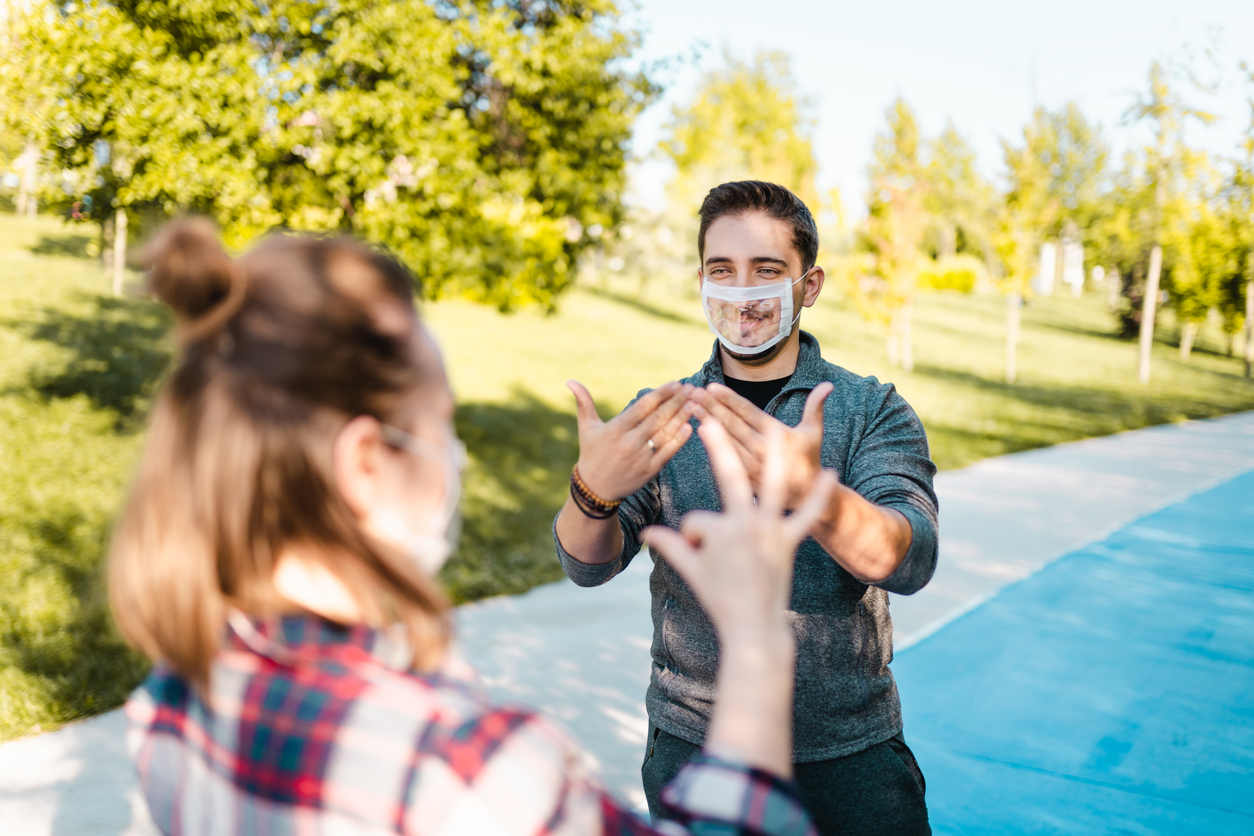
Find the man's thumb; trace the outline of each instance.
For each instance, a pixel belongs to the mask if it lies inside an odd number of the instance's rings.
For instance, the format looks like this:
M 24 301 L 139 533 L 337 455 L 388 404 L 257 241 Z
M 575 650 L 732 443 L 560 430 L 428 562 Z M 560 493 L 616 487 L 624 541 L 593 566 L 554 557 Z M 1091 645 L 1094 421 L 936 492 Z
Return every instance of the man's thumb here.
M 574 380 L 568 380 L 567 385 L 574 395 L 576 402 L 577 419 L 581 426 L 591 423 L 599 423 L 600 421 L 592 396 L 582 384 Z
M 801 425 L 812 431 L 816 430 L 821 433 L 823 425 L 823 417 L 825 400 L 830 395 L 834 388 L 830 382 L 823 382 L 809 393 L 805 405 Z

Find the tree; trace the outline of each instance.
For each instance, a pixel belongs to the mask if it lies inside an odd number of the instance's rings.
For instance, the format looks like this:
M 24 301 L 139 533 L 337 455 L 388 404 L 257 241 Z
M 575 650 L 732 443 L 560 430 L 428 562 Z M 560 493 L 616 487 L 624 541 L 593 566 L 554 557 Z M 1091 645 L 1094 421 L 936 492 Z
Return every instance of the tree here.
M 936 258 L 942 260 L 961 252 L 968 252 L 988 262 L 993 256 L 992 238 L 994 195 L 993 187 L 980 174 L 976 165 L 976 154 L 964 138 L 950 122 L 940 135 L 928 143 L 928 159 L 923 171 L 927 186 L 925 203 L 929 216 L 929 233 L 931 248 Z
M 1207 125 L 1216 118 L 1211 114 L 1191 107 L 1171 85 L 1168 70 L 1159 61 L 1153 61 L 1148 76 L 1149 90 L 1139 98 L 1126 114 L 1131 119 L 1150 122 L 1154 132 L 1153 143 L 1142 150 L 1145 170 L 1153 190 L 1151 221 L 1151 245 L 1140 326 L 1140 353 L 1138 377 L 1143 384 L 1150 380 L 1150 351 L 1153 340 L 1154 323 L 1163 256 L 1162 243 L 1165 210 L 1169 200 L 1178 189 L 1183 167 L 1193 158 L 1184 142 L 1183 132 L 1186 120 L 1194 119 Z
M 674 107 L 659 149 L 674 165 L 677 173 L 669 185 L 670 196 L 686 211 L 695 211 L 708 190 L 722 182 L 751 179 L 773 182 L 789 188 L 811 207 L 819 205 L 815 181 L 817 167 L 811 137 L 814 121 L 806 113 L 808 105 L 800 95 L 786 54 L 760 51 L 748 64 L 726 54 L 725 66 L 705 73 L 690 103 Z
M 1047 232 L 1056 227 L 1062 206 L 1057 185 L 1056 157 L 1050 150 L 1056 147 L 1056 140 L 1051 134 L 1048 116 L 1044 110 L 1038 108 L 1033 119 L 1023 129 L 1021 147 L 1002 139 L 1003 157 L 1007 181 L 994 238 L 1001 268 L 998 283 L 1006 298 L 1005 381 L 1013 384 L 1017 377 L 1017 347 L 1019 338 L 1021 307 L 1039 263 L 1039 255 Z
M 916 118 L 906 102 L 899 98 L 886 110 L 887 128 L 876 136 L 868 172 L 869 188 L 867 194 L 868 215 L 861 234 L 863 247 L 873 256 L 868 294 L 879 318 L 888 325 L 888 354 L 890 362 L 910 372 L 913 367 L 912 334 L 912 304 L 919 273 L 927 260 L 922 248 L 928 218 L 925 203 L 927 196 L 925 169 L 921 156 L 921 137 Z
M 122 208 L 145 220 L 186 211 L 209 213 L 222 225 L 227 241 L 238 245 L 274 227 L 353 233 L 391 249 L 420 276 L 423 296 L 459 294 L 507 308 L 534 301 L 550 306 L 574 278 L 573 262 L 591 240 L 583 230 L 620 218 L 627 141 L 632 120 L 656 90 L 644 75 L 621 66 L 636 44 L 636 35 L 622 29 L 613 0 L 395 2 L 274 0 L 263 7 L 241 0 L 170 4 L 121 0 L 68 5 L 44 27 L 34 51 L 54 55 L 62 68 L 49 144 L 62 168 L 77 173 L 96 206 Z
M 47 121 L 55 101 L 48 88 L 59 72 L 54 56 L 31 50 L 32 35 L 48 10 L 44 4 L 37 5 L 31 0 L 0 0 L 0 135 L 3 139 L 3 150 L 19 173 L 19 189 L 16 202 L 17 214 L 35 215 L 40 195 L 38 174 L 41 152 L 47 137 Z

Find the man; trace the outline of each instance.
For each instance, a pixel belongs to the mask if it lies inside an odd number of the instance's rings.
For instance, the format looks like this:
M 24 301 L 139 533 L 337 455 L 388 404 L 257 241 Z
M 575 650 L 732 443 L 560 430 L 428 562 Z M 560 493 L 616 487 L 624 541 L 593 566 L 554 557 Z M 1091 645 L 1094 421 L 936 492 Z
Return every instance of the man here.
M 553 525 L 558 555 L 567 576 L 582 586 L 600 585 L 622 571 L 641 547 L 640 531 L 650 525 L 667 526 L 697 540 L 696 528 L 680 526 L 685 513 L 722 507 L 705 450 L 690 428 L 690 419 L 713 417 L 726 427 L 755 485 L 762 472 L 763 432 L 777 421 L 786 426 L 790 503 L 797 502 L 822 468 L 841 483 L 797 552 L 789 612 L 797 647 L 793 727 L 794 776 L 822 833 L 929 834 L 922 775 L 902 736 L 900 701 L 888 666 L 893 654 L 887 591 L 912 594 L 931 578 L 937 557 L 937 507 L 926 437 L 918 418 L 893 387 L 824 362 L 816 339 L 799 328 L 800 311 L 815 304 L 826 277 L 817 262 L 818 238 L 813 216 L 796 196 L 779 185 L 750 181 L 723 184 L 710 192 L 700 209 L 699 278 L 706 317 L 718 338 L 709 361 L 693 377 L 645 392 L 609 423 L 600 422 L 588 391 L 572 381 L 579 414 L 580 457 L 572 477 L 571 495 Z M 652 677 L 645 701 L 651 725 L 642 775 L 651 813 L 663 817 L 658 791 L 702 745 L 714 696 L 719 644 L 711 623 L 677 573 L 657 555 L 650 581 L 654 629 Z

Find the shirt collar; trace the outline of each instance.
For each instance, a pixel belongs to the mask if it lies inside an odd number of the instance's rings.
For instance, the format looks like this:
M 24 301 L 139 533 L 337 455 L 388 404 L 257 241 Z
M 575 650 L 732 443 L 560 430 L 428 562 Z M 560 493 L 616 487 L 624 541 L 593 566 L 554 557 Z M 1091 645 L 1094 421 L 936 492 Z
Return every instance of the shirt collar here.
M 796 368 L 782 391 L 797 389 L 811 390 L 826 379 L 823 374 L 823 361 L 817 339 L 802 329 L 799 333 L 799 351 Z M 725 378 L 721 363 L 720 343 L 715 339 L 711 356 L 704 365 L 698 375 L 700 385 L 704 386 L 713 383 L 725 383 Z
M 372 658 L 389 669 L 404 670 L 412 667 L 413 655 L 401 624 L 380 630 L 363 625 L 343 625 L 312 614 L 290 614 L 263 618 L 246 615 L 236 609 L 229 614 L 227 644 L 232 649 L 252 652 L 282 664 L 294 665 L 334 658 L 341 660 Z

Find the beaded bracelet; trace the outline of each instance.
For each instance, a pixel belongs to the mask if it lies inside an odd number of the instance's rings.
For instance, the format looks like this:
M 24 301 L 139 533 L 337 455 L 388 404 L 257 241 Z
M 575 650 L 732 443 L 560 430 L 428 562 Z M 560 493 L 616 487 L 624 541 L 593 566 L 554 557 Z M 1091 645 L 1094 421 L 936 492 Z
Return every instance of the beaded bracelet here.
M 586 500 L 584 500 L 572 485 L 570 492 L 576 506 L 585 516 L 595 520 L 605 520 L 617 516 L 617 510 L 603 511 L 598 511 L 586 505 Z
M 616 500 L 612 501 L 603 499 L 590 489 L 579 474 L 577 466 L 572 470 L 571 485 L 572 495 L 576 497 L 576 501 L 586 509 L 599 514 L 612 515 L 621 504 L 622 500 Z

